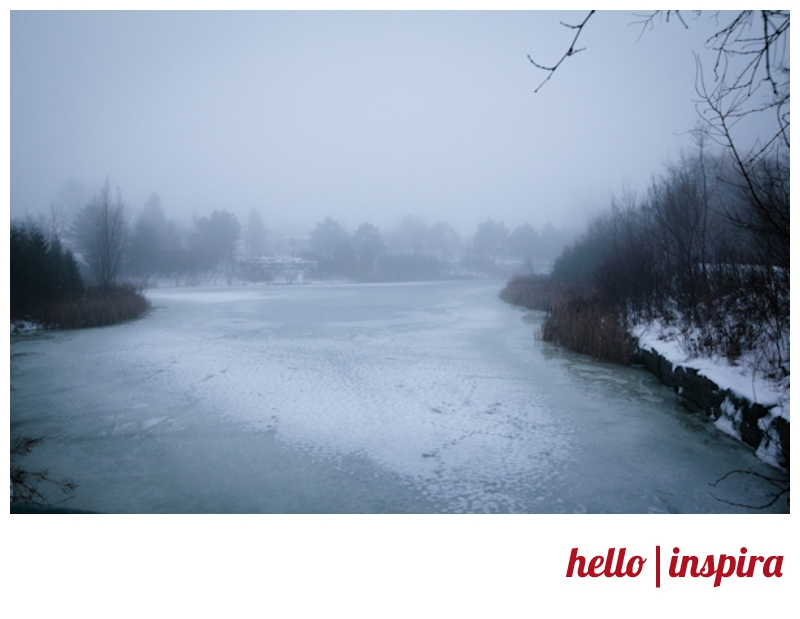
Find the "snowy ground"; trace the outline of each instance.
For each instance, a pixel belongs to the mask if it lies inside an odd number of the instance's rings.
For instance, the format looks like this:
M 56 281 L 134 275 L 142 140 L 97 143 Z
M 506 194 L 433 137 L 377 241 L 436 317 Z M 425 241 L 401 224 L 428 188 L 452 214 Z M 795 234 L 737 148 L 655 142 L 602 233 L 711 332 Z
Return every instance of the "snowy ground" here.
M 71 508 L 116 512 L 712 512 L 749 511 L 714 499 L 709 484 L 731 470 L 751 468 L 774 474 L 744 446 L 725 435 L 645 371 L 596 363 L 534 340 L 534 324 L 541 316 L 513 308 L 496 299 L 503 282 L 470 281 L 409 284 L 157 289 L 148 293 L 155 307 L 149 316 L 133 323 L 93 330 L 11 337 L 11 434 L 44 436 L 47 442 L 29 456 L 30 466 L 48 466 L 54 476 L 71 475 L 79 485 Z M 733 503 L 761 504 L 768 489 L 758 478 L 731 478 L 713 492 Z M 789 511 L 785 499 L 771 511 Z

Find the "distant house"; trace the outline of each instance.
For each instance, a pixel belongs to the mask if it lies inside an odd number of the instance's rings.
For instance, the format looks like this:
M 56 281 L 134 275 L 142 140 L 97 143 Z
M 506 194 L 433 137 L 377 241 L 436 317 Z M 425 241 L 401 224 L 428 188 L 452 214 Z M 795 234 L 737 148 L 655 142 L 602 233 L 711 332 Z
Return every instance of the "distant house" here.
M 241 257 L 236 259 L 235 264 L 236 276 L 244 281 L 257 282 L 298 283 L 316 276 L 318 266 L 317 262 L 300 258 L 284 256 L 278 257 Z

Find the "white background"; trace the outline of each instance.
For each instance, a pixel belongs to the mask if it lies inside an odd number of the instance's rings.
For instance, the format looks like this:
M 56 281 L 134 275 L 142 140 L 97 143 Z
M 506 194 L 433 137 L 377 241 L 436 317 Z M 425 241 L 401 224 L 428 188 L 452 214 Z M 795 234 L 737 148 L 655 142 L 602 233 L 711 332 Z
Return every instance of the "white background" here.
M 12 575 L 7 581 L 7 601 L 19 612 L 77 612 L 82 616 L 258 616 L 301 617 L 341 615 L 349 617 L 576 616 L 582 612 L 624 617 L 726 616 L 738 617 L 789 612 L 796 544 L 790 541 L 791 516 L 534 516 L 530 515 L 400 516 L 70 516 L 53 517 L 14 516 L 5 538 L 12 540 L 6 559 Z M 751 579 L 727 578 L 715 589 L 712 579 L 669 579 L 667 569 L 674 544 L 687 554 L 738 554 L 743 545 L 753 554 L 784 555 L 783 578 L 764 578 L 759 569 Z M 628 557 L 639 553 L 648 560 L 639 578 L 565 578 L 571 547 L 578 547 L 584 556 L 605 555 L 610 547 L 626 547 Z M 655 589 L 655 545 L 662 545 L 662 588 Z

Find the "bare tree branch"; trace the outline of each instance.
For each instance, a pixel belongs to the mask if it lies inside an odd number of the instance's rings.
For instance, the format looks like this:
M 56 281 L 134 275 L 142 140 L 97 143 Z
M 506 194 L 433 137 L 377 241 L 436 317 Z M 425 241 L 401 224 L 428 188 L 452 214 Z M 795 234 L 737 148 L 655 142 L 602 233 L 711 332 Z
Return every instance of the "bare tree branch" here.
M 561 25 L 567 28 L 576 30 L 575 36 L 568 49 L 556 64 L 550 67 L 537 63 L 528 55 L 529 61 L 536 67 L 549 73 L 540 85 L 536 88 L 534 92 L 538 92 L 551 77 L 563 62 L 569 57 L 585 49 L 575 47 L 582 31 L 588 21 L 596 11 L 592 9 L 582 22 L 576 25 L 572 25 L 561 22 Z
M 733 475 L 749 475 L 754 476 L 767 482 L 777 489 L 777 492 L 768 493 L 767 498 L 771 497 L 768 502 L 760 505 L 751 505 L 743 503 L 733 502 L 723 499 L 711 493 L 714 498 L 721 502 L 734 506 L 760 510 L 765 509 L 775 504 L 781 497 L 790 492 L 790 486 L 789 481 L 765 476 L 752 470 L 735 470 L 730 471 L 714 482 L 709 484 L 712 487 L 716 487 L 719 483 Z
M 766 145 L 755 149 L 747 159 L 754 161 L 768 152 L 777 141 L 782 141 L 784 146 L 789 147 L 790 103 L 789 43 L 790 11 L 740 11 L 705 41 L 705 49 L 714 52 L 713 77 L 714 87 L 709 90 L 703 86 L 706 96 L 700 96 L 705 100 L 714 100 L 718 109 L 723 110 L 729 128 L 741 118 L 774 109 L 778 129 L 766 141 Z M 585 25 L 596 11 L 590 11 L 582 22 L 576 25 L 561 24 L 576 31 L 572 43 L 556 64 L 551 66 L 538 63 L 528 56 L 529 61 L 537 68 L 549 73 L 535 91 L 539 91 L 566 59 L 584 49 L 575 47 Z M 641 19 L 634 24 L 641 24 L 642 32 L 653 29 L 658 18 L 668 23 L 673 16 L 687 29 L 689 24 L 680 11 L 654 11 L 649 13 L 633 14 Z M 767 100 L 757 95 L 765 83 L 769 88 L 771 98 Z M 720 13 L 713 13 L 714 19 L 719 19 Z M 695 11 L 695 19 L 700 15 L 701 11 Z
M 10 476 L 12 495 L 12 500 L 23 503 L 30 503 L 42 505 L 57 505 L 73 498 L 68 496 L 64 499 L 55 503 L 51 503 L 50 499 L 56 491 L 69 495 L 73 493 L 77 486 L 71 478 L 66 478 L 59 480 L 50 477 L 48 469 L 44 469 L 32 471 L 23 468 L 16 460 L 26 455 L 35 447 L 43 442 L 43 438 L 23 436 L 15 440 L 11 446 L 11 463 Z M 55 491 L 45 494 L 40 488 L 41 483 L 49 484 Z
M 664 20 L 668 23 L 670 19 L 670 16 L 674 14 L 679 20 L 686 30 L 690 28 L 681 14 L 681 11 L 677 10 L 669 10 L 667 11 L 653 11 L 648 14 L 644 14 L 634 13 L 634 16 L 641 18 L 639 22 L 633 22 L 633 24 L 642 24 L 642 30 L 637 40 L 638 41 L 644 33 L 645 31 L 654 29 L 656 17 L 664 17 Z M 700 15 L 701 11 L 692 11 L 695 13 L 696 17 Z

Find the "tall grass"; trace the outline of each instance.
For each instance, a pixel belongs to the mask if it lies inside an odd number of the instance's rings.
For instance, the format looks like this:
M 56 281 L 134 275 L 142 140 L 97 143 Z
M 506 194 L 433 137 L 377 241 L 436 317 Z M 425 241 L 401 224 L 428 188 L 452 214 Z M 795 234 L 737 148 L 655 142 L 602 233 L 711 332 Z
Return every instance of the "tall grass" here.
M 576 352 L 589 355 L 597 359 L 628 365 L 636 349 L 636 342 L 629 332 L 624 318 L 618 310 L 602 301 L 595 293 L 574 291 L 565 295 L 553 305 L 542 327 L 542 339 L 565 347 Z
M 141 317 L 150 307 L 149 301 L 132 284 L 115 284 L 107 287 L 95 287 L 87 289 L 83 295 L 75 300 L 63 301 L 53 304 L 43 311 L 42 320 L 47 329 L 76 329 L 110 325 L 135 319 Z
M 575 352 L 589 355 L 597 359 L 628 365 L 636 349 L 636 342 L 630 335 L 623 315 L 611 305 L 603 302 L 595 292 L 585 288 L 556 282 L 552 277 L 543 275 L 515 276 L 500 293 L 500 298 L 510 303 L 547 312 L 547 316 L 541 328 L 540 336 L 543 340 L 557 344 Z
M 549 275 L 517 275 L 511 278 L 499 295 L 500 298 L 509 303 L 531 309 L 545 311 L 551 311 L 553 307 L 563 300 L 565 296 L 570 294 L 575 287 L 557 283 Z

